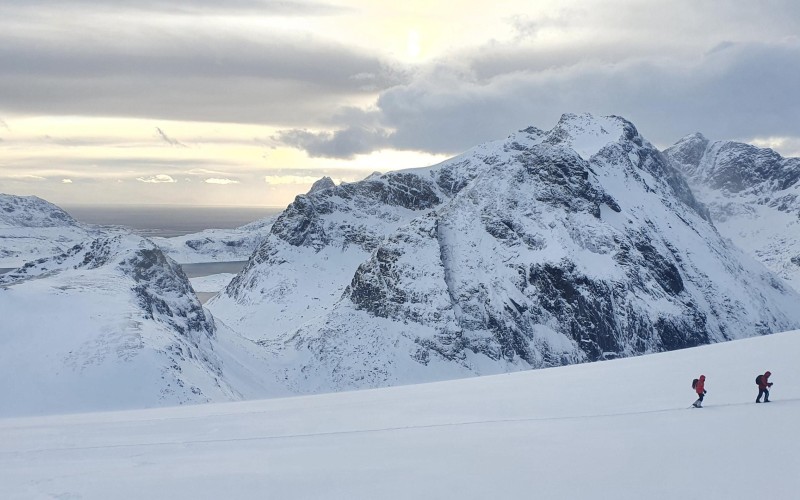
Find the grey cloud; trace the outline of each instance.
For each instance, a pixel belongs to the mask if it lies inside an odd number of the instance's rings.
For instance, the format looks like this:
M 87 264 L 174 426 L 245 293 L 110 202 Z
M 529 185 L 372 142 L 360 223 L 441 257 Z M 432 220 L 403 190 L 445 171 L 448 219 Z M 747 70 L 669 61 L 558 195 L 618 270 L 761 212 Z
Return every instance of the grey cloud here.
M 164 119 L 267 123 L 290 126 L 314 124 L 333 113 L 341 103 L 358 96 L 373 95 L 376 89 L 385 89 L 403 81 L 405 76 L 373 56 L 322 40 L 265 38 L 255 39 L 212 32 L 144 33 L 129 37 L 95 33 L 99 38 L 108 37 L 106 42 L 99 45 L 84 34 L 41 40 L 4 33 L 0 24 L 0 108 L 9 112 L 147 117 Z
M 333 15 L 348 12 L 346 8 L 328 3 L 278 0 L 117 0 L 5 0 L 5 7 L 24 8 L 34 8 L 38 10 L 45 8 L 64 10 L 86 9 L 101 10 L 138 10 L 152 12 L 186 13 L 190 14 L 195 13 L 217 12 L 234 13 L 238 12 L 253 13 L 264 16 Z
M 634 122 L 645 136 L 660 145 L 668 145 L 688 133 L 698 130 L 713 138 L 732 139 L 773 136 L 800 137 L 800 100 L 796 96 L 800 83 L 800 43 L 788 42 L 783 44 L 734 44 L 708 54 L 697 62 L 634 60 L 613 65 L 589 62 L 543 71 L 526 72 L 517 71 L 481 81 L 465 79 L 459 69 L 450 77 L 440 72 L 422 77 L 407 85 L 397 86 L 382 93 L 377 102 L 377 111 L 366 111 L 360 117 L 351 110 L 340 116 L 357 122 L 364 119 L 377 120 L 389 134 L 361 134 L 358 151 L 363 152 L 388 147 L 437 153 L 457 153 L 482 142 L 504 137 L 511 131 L 533 125 L 546 128 L 554 124 L 563 112 L 587 112 L 622 115 Z M 285 137 L 283 142 L 319 155 L 321 144 L 328 146 L 336 140 L 336 133 L 317 136 Z M 347 123 L 341 123 L 338 128 L 348 130 Z
M 390 135 L 387 131 L 380 129 L 369 129 L 361 127 L 351 127 L 331 132 L 314 133 L 304 130 L 288 130 L 279 132 L 274 139 L 282 144 L 304 150 L 312 157 L 325 157 L 350 159 L 356 155 L 370 152 L 390 145 Z
M 186 147 L 186 145 L 175 139 L 170 137 L 160 128 L 156 126 L 156 131 L 161 140 L 166 143 L 173 146 Z
M 8 125 L 4 120 L 0 119 L 0 128 L 2 128 L 8 131 L 11 131 L 10 127 Z

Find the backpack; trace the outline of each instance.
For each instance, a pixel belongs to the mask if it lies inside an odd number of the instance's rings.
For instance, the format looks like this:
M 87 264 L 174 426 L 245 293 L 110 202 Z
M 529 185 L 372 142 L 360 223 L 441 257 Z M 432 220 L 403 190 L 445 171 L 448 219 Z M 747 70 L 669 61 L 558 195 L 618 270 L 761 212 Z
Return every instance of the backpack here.
M 762 379 L 763 375 L 758 375 L 755 380 L 756 384 L 761 385 L 762 381 Z
M 692 382 L 692 389 L 695 389 L 699 381 L 699 380 L 695 378 Z

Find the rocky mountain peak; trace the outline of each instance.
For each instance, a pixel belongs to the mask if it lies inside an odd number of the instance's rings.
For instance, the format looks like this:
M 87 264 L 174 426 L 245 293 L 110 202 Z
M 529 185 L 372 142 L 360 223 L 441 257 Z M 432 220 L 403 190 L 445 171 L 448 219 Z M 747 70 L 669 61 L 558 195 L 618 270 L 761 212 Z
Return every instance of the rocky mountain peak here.
M 309 194 L 326 189 L 331 188 L 336 186 L 333 180 L 329 176 L 325 176 L 314 182 L 312 186 L 309 190 L 307 194 Z
M 571 148 L 577 152 L 583 159 L 587 160 L 609 143 L 623 141 L 633 141 L 641 145 L 641 139 L 637 130 L 634 125 L 623 118 L 616 116 L 595 116 L 589 113 L 577 114 L 568 113 L 561 116 L 556 126 L 547 133 L 544 139 L 545 143 L 556 145 L 560 144 Z

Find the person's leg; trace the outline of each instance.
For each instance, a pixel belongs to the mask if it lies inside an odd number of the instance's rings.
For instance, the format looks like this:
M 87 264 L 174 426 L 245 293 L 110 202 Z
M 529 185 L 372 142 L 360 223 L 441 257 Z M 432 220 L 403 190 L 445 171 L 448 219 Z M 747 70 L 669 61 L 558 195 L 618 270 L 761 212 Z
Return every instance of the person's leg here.
M 764 391 L 764 402 L 770 402 L 769 397 L 769 391 L 770 390 L 766 389 Z
M 761 403 L 761 398 L 764 393 L 764 390 L 760 388 L 759 387 L 759 391 L 758 395 L 756 399 L 756 403 Z

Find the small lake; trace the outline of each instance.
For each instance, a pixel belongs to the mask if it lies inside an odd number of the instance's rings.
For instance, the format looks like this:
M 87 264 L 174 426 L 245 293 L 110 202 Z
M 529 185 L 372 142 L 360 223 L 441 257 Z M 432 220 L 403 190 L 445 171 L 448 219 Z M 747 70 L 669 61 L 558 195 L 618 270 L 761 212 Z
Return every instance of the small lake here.
M 227 262 L 220 262 L 198 263 L 181 264 L 182 269 L 188 278 L 195 278 L 224 273 L 238 274 L 243 268 L 246 265 L 247 261 L 231 261 Z

